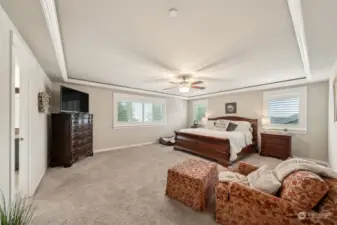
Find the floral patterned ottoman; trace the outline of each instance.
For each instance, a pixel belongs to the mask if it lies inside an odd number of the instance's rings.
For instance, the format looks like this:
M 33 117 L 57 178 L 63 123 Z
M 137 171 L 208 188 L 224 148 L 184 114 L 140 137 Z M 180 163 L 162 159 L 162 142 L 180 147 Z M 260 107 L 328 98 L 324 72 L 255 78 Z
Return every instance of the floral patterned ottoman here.
M 218 180 L 218 175 L 217 164 L 205 162 L 200 160 L 192 159 L 183 162 L 169 169 L 168 173 L 166 191 L 166 195 L 173 199 L 175 199 L 190 207 L 196 211 L 200 211 L 204 210 L 209 202 L 212 198 L 215 190 L 215 186 Z

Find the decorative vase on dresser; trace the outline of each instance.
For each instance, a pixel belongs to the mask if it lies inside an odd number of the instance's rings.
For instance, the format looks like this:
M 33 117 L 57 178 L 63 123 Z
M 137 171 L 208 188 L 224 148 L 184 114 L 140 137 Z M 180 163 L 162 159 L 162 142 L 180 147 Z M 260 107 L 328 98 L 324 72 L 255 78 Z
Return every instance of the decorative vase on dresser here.
M 93 115 L 88 113 L 69 113 L 61 112 L 63 113 L 52 114 L 52 138 L 51 159 L 50 166 L 58 166 L 71 167 L 74 162 L 84 157 L 93 156 Z
M 261 150 L 260 155 L 265 156 L 269 156 L 279 158 L 284 160 L 290 157 L 291 155 L 292 136 L 288 134 L 284 133 L 261 133 Z

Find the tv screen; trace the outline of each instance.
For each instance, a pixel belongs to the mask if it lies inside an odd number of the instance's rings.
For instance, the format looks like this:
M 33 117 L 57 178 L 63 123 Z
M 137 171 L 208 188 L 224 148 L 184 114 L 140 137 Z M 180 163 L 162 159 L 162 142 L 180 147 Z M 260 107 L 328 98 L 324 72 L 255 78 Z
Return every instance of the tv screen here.
M 89 112 L 89 95 L 86 93 L 62 86 L 60 91 L 61 95 L 61 111 L 74 112 Z

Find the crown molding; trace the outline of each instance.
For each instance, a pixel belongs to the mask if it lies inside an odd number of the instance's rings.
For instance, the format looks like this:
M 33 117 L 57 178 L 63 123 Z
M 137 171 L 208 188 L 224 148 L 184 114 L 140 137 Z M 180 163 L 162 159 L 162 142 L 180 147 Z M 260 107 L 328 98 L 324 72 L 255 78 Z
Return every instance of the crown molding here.
M 301 85 L 326 81 L 328 80 L 327 78 L 321 79 L 312 80 L 308 80 L 305 76 L 301 78 L 294 79 L 283 81 L 270 83 L 268 84 L 255 85 L 253 86 L 245 87 L 234 89 L 207 94 L 195 96 L 191 96 L 187 99 L 190 100 L 197 100 L 206 98 L 213 97 L 230 94 L 246 92 L 253 91 L 257 91 L 271 89 L 287 87 Z
M 40 0 L 49 32 L 50 37 L 55 51 L 57 60 L 61 73 L 63 80 L 66 81 L 68 80 L 66 65 L 65 59 L 60 30 L 58 19 L 55 2 L 54 0 Z
M 309 80 L 305 77 L 300 78 L 282 81 L 245 87 L 228 90 L 220 91 L 219 92 L 200 95 L 186 97 L 177 95 L 163 93 L 159 92 L 140 89 L 135 88 L 110 84 L 96 82 L 76 79 L 70 78 L 67 79 L 66 83 L 68 83 L 89 86 L 99 88 L 109 89 L 123 92 L 127 92 L 143 94 L 155 96 L 165 97 L 178 99 L 185 100 L 196 100 L 225 95 L 239 93 L 254 91 L 258 91 L 272 89 L 288 87 L 308 84 L 321 82 L 328 81 L 328 78 Z
M 112 89 L 113 90 L 130 92 L 135 93 L 151 95 L 165 97 L 180 99 L 184 100 L 188 100 L 188 97 L 181 96 L 177 95 L 169 94 L 153 91 L 151 91 L 140 89 L 129 87 L 102 83 L 90 81 L 68 78 L 66 82 L 67 83 L 77 84 L 82 85 L 90 86 L 100 88 Z
M 287 0 L 290 14 L 292 20 L 293 26 L 299 49 L 300 52 L 303 65 L 305 74 L 308 80 L 312 79 L 312 77 L 310 67 L 310 63 L 308 53 L 308 49 L 306 40 L 304 24 L 303 15 L 302 11 L 301 0 Z

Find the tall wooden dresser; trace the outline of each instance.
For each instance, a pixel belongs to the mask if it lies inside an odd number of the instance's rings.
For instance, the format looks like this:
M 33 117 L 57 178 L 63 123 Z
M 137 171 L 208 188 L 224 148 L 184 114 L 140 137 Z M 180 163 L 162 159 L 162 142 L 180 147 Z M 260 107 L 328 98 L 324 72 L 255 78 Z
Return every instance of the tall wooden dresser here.
M 70 167 L 76 161 L 81 158 L 89 156 L 93 156 L 93 115 L 86 113 L 65 113 L 61 112 L 63 113 L 52 114 L 52 140 L 51 155 L 51 159 L 50 166 L 59 166 Z

